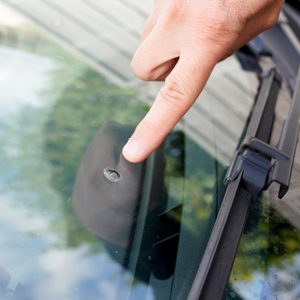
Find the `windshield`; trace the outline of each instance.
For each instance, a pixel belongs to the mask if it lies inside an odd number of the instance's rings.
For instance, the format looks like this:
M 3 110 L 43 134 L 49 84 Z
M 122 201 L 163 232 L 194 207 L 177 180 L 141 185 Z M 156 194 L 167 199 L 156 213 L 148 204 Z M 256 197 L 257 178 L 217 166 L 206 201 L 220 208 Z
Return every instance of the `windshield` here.
M 120 151 L 135 126 L 149 108 L 161 84 L 139 82 L 131 73 L 129 64 L 152 1 L 110 1 L 104 4 L 96 1 L 54 1 L 1 1 L 0 6 L 0 181 L 0 291 L 1 299 L 79 299 L 184 299 L 189 291 L 217 213 L 224 190 L 222 182 L 225 170 L 240 139 L 254 101 L 258 83 L 255 73 L 243 70 L 237 58 L 231 56 L 217 67 L 205 89 L 192 109 L 169 136 L 159 150 L 141 165 L 127 165 L 120 157 Z M 114 174 L 116 165 L 124 171 Z

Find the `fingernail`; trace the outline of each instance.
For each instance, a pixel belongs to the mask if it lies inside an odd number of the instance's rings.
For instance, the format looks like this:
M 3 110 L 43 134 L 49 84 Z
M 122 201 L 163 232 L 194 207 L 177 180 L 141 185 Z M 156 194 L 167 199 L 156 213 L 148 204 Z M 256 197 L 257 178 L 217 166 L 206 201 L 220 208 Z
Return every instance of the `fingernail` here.
M 124 145 L 123 151 L 124 155 L 129 157 L 132 158 L 136 156 L 139 150 L 139 143 L 135 140 L 131 139 L 130 138 L 125 146 Z

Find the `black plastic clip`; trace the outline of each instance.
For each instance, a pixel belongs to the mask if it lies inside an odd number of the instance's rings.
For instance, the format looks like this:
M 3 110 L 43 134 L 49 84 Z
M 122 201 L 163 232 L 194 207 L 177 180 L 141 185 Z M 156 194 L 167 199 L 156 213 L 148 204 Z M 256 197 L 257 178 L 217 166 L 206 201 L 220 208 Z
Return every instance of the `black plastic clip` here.
M 257 193 L 267 189 L 272 182 L 277 182 L 280 186 L 278 197 L 281 198 L 285 195 L 289 188 L 290 181 L 294 159 L 299 133 L 300 105 L 300 69 L 298 70 L 297 82 L 289 112 L 284 124 L 278 144 L 275 148 L 259 138 L 259 131 L 248 132 L 240 148 L 235 154 L 226 176 L 225 183 L 227 184 L 235 180 L 242 171 L 244 184 Z M 261 90 L 263 90 L 263 97 L 258 96 L 256 106 L 264 110 L 268 107 L 268 101 L 273 101 L 272 107 L 275 108 L 275 102 L 273 98 L 279 93 L 272 94 L 272 87 L 276 78 L 274 69 L 269 74 L 267 78 L 263 79 Z M 260 123 L 265 122 L 261 119 L 267 116 L 254 109 L 253 114 L 259 114 L 261 118 L 253 116 L 254 120 Z M 259 101 L 263 102 L 263 106 L 260 102 Z M 268 87 L 266 93 L 266 86 Z

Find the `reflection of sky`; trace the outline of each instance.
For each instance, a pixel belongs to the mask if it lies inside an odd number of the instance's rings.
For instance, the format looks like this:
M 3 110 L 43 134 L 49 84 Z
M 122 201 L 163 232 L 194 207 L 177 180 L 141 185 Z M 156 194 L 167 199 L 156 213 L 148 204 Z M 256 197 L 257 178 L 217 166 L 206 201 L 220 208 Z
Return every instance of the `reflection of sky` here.
M 1 266 L 3 267 L 9 272 L 12 279 L 10 283 L 10 287 L 16 286 L 19 282 L 35 280 L 35 272 L 31 272 L 38 269 L 38 264 L 37 257 L 39 253 L 45 250 L 47 246 L 52 244 L 50 236 L 38 236 L 45 230 L 48 221 L 46 217 L 28 209 L 23 207 L 15 207 L 12 203 L 12 199 L 7 198 L 3 195 L 0 195 L 0 226 L 1 230 L 0 241 L 0 250 Z M 30 235 L 27 233 L 33 233 Z
M 8 299 L 37 300 L 62 299 L 66 300 L 95 299 L 117 299 L 130 288 L 130 299 L 142 299 L 145 294 L 146 287 L 142 284 L 136 284 L 133 288 L 129 285 L 132 279 L 130 274 L 126 272 L 103 251 L 91 255 L 87 246 L 72 249 L 56 246 L 57 240 L 66 238 L 64 234 L 56 235 L 48 230 L 52 216 L 44 210 L 42 211 L 31 204 L 37 202 L 48 202 L 55 206 L 54 213 L 60 216 L 59 196 L 52 188 L 50 182 L 51 175 L 43 172 L 49 172 L 43 159 L 41 141 L 31 140 L 26 141 L 34 150 L 35 156 L 31 155 L 29 159 L 34 160 L 25 169 L 18 167 L 24 151 L 22 142 L 17 139 L 25 135 L 27 128 L 42 126 L 33 120 L 28 124 L 21 124 L 21 128 L 15 130 L 23 109 L 31 108 L 38 109 L 51 106 L 51 99 L 45 99 L 40 92 L 47 88 L 49 74 L 55 67 L 55 63 L 48 59 L 34 54 L 30 54 L 17 50 L 0 47 L 0 136 L 1 140 L 0 147 L 0 243 L 0 272 L 8 273 L 10 277 L 9 290 L 17 290 L 15 296 Z M 26 182 L 27 172 L 42 172 L 34 175 L 38 178 L 38 184 L 17 189 L 18 184 Z M 0 299 L 7 299 L 2 293 L 0 288 Z M 35 128 L 36 133 L 43 128 Z M 153 299 L 152 293 L 148 299 Z M 0 287 L 2 277 L 0 273 Z M 60 245 L 65 244 L 61 240 Z
M 266 274 L 259 273 L 253 274 L 253 279 L 250 281 L 240 281 L 234 284 L 234 288 L 243 299 L 248 300 L 295 300 L 300 299 L 300 254 L 298 254 L 290 261 L 285 261 L 281 262 L 281 266 L 274 267 L 270 266 L 267 270 Z
M 0 22 L 1 26 L 3 24 L 6 26 L 14 26 L 21 25 L 23 22 L 24 24 L 24 19 L 22 18 L 9 8 L 6 6 L 0 3 Z
M 40 277 L 38 282 L 30 292 L 34 299 L 43 299 L 47 300 L 54 299 L 108 299 L 117 299 L 115 294 L 119 291 L 111 284 L 118 281 L 118 276 L 123 275 L 124 282 L 123 289 L 130 276 L 127 274 L 122 274 L 123 272 L 118 264 L 111 261 L 105 252 L 95 255 L 86 255 L 87 249 L 83 247 L 76 249 L 52 250 L 42 256 L 39 262 L 42 268 L 45 272 L 44 276 Z M 48 289 L 49 286 L 56 287 L 52 289 Z M 136 295 L 139 295 L 138 288 Z
M 112 261 L 108 255 L 104 252 L 94 255 L 89 255 L 87 248 L 83 247 L 76 249 L 57 249 L 53 248 L 53 242 L 55 237 L 48 234 L 44 231 L 47 224 L 48 220 L 38 214 L 28 213 L 28 209 L 14 208 L 9 207 L 7 199 L 2 198 L 1 203 L 0 228 L 5 234 L 0 236 L 0 254 L 2 265 L 12 278 L 9 288 L 14 289 L 19 284 L 24 285 L 24 292 L 31 300 L 70 299 L 115 299 L 117 290 L 113 287 L 116 282 L 120 284 L 119 288 L 126 288 L 131 276 L 125 273 L 118 264 Z M 132 292 L 137 295 L 132 299 L 141 299 L 141 289 L 138 285 Z M 41 230 L 35 235 L 26 235 L 37 228 Z M 120 277 L 123 282 L 120 282 Z
M 19 50 L 4 47 L 0 47 L 0 52 L 0 100 L 0 117 L 3 118 L 9 113 L 16 112 L 25 105 L 29 105 L 35 107 L 40 107 L 46 104 L 43 99 L 39 94 L 40 89 L 47 81 L 49 71 L 54 67 L 54 63 L 50 60 L 39 56 L 26 53 Z

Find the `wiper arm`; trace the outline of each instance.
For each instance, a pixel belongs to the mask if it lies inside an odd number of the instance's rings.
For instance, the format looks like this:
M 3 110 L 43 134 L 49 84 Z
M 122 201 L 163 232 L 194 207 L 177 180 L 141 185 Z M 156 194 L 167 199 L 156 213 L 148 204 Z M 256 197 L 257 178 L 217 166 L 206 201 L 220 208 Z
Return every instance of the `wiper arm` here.
M 274 68 L 263 77 L 254 108 L 244 140 L 234 157 L 226 178 L 228 187 L 200 265 L 189 295 L 189 300 L 200 300 L 222 299 L 225 287 L 227 283 L 241 235 L 246 221 L 248 211 L 252 201 L 256 200 L 263 190 L 267 189 L 273 181 L 279 182 L 280 186 L 279 197 L 283 196 L 288 190 L 299 131 L 300 105 L 300 70 L 298 73 L 296 86 L 289 114 L 282 131 L 278 146 L 274 147 L 268 144 L 272 129 L 275 107 L 281 84 L 281 81 Z
M 299 133 L 300 106 L 300 67 L 298 73 L 295 91 L 294 93 L 292 102 L 287 119 L 286 119 L 278 146 L 278 150 L 286 155 L 287 155 L 288 159 L 278 160 L 273 169 L 268 183 L 269 184 L 274 181 L 278 182 L 281 186 L 279 192 L 279 198 L 282 198 L 288 190 L 291 176 L 294 159 L 296 151 L 297 144 Z
M 280 188 L 278 197 L 282 198 L 288 190 L 291 176 L 293 163 L 298 139 L 299 131 L 300 106 L 299 102 L 300 96 L 300 76 L 298 76 L 297 83 L 292 102 L 287 119 L 285 121 L 279 141 L 278 146 L 274 147 L 266 143 L 266 140 L 259 129 L 266 131 L 270 130 L 272 116 L 274 112 L 275 93 L 278 93 L 278 86 L 275 71 L 271 69 L 270 73 L 263 82 L 261 94 L 262 100 L 259 99 L 249 126 L 249 133 L 244 140 L 240 149 L 236 154 L 231 165 L 226 179 L 226 183 L 232 182 L 243 169 L 244 173 L 244 179 L 248 184 L 261 185 L 262 190 L 258 190 L 259 193 L 269 187 L 272 182 L 276 182 L 280 184 Z M 265 160 L 265 158 L 269 159 L 269 163 L 266 167 L 265 181 L 263 183 L 260 176 L 256 177 L 252 174 L 254 170 L 251 164 L 249 167 L 249 159 L 252 163 L 261 164 L 261 159 Z M 258 153 L 262 158 L 256 158 L 252 159 L 253 152 Z M 270 89 L 269 96 L 266 95 Z

